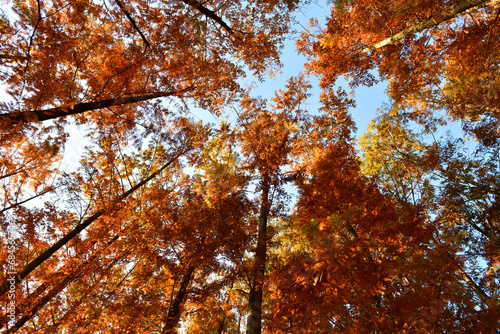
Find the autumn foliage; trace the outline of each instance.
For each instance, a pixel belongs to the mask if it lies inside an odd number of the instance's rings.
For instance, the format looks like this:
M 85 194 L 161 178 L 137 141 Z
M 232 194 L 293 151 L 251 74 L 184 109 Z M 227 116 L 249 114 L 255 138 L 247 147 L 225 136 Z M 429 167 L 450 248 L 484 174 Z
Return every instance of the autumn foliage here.
M 499 116 L 500 5 L 497 0 L 425 1 L 331 1 L 325 28 L 314 21 L 298 38 L 297 15 L 313 5 L 309 2 L 280 0 L 220 1 L 173 0 L 167 1 L 8 1 L 0 13 L 0 78 L 5 92 L 0 103 L 0 280 L 0 329 L 6 333 L 494 333 L 500 329 Z M 387 82 L 388 101 L 359 139 L 351 112 L 356 100 L 340 84 L 342 76 L 351 89 Z M 295 37 L 298 51 L 307 56 L 306 72 L 291 77 L 283 87 L 272 86 L 273 96 L 256 96 L 245 78 L 267 85 L 281 67 L 281 47 Z M 66 144 L 76 137 L 81 144 L 77 160 L 68 161 L 68 154 L 76 149 Z M 320 88 L 311 84 L 308 75 L 318 75 Z M 318 104 L 310 101 L 320 89 Z

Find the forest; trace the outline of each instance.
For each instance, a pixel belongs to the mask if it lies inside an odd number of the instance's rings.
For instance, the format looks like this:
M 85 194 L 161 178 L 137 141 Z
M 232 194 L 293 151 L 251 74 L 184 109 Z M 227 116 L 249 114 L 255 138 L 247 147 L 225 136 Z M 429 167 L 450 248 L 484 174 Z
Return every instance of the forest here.
M 0 12 L 0 333 L 247 333 L 500 333 L 500 0 L 3 0 Z M 357 103 L 355 89 L 386 84 L 386 101 L 360 136 L 352 112 Z M 272 80 L 283 70 L 284 46 L 292 44 L 306 60 L 282 86 Z M 315 5 L 324 9 L 325 18 L 305 17 Z M 256 93 L 256 88 L 271 92 L 268 97 Z

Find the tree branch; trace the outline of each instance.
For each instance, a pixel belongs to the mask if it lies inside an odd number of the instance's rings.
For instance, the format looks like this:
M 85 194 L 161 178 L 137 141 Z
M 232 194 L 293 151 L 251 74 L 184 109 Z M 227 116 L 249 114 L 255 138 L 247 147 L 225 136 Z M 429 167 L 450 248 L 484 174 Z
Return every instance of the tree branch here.
M 49 188 L 49 189 L 43 191 L 31 197 L 21 201 L 13 204 L 0 210 L 0 213 L 2 213 L 6 211 L 16 207 L 34 199 L 44 195 L 45 194 L 53 191 L 54 190 L 53 188 Z
M 193 8 L 197 10 L 204 15 L 217 23 L 226 31 L 230 34 L 234 33 L 233 29 L 226 24 L 220 16 L 219 16 L 213 11 L 205 7 L 199 2 L 195 0 L 180 0 L 183 2 Z
M 128 11 L 124 6 L 121 1 L 122 0 L 115 0 L 117 4 L 122 11 L 127 17 L 128 19 L 131 23 L 133 27 L 140 35 L 146 46 L 151 48 L 151 46 L 150 44 L 142 32 L 139 28 L 137 24 L 134 19 Z
M 437 25 L 443 22 L 464 14 L 474 11 L 486 6 L 497 4 L 500 0 L 462 0 L 455 3 L 441 12 L 436 14 L 429 18 L 422 20 L 411 26 L 371 46 L 364 48 L 360 53 L 366 53 L 386 46 L 404 38 L 405 37 L 422 31 Z
M 137 95 L 127 97 L 110 99 L 76 104 L 72 106 L 59 107 L 42 110 L 36 110 L 21 112 L 15 112 L 3 114 L 0 114 L 0 124 L 4 123 L 9 124 L 27 123 L 40 121 L 44 121 L 70 115 L 79 114 L 88 111 L 106 108 L 112 106 L 121 105 L 140 102 L 157 98 L 171 96 L 175 96 L 190 89 L 191 87 L 178 91 L 160 92 Z

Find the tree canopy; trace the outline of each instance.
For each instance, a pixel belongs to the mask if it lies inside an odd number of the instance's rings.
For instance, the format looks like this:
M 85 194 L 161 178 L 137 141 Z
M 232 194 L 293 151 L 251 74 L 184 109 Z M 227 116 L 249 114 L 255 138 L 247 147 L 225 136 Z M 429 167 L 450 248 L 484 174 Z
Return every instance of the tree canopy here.
M 307 28 L 296 21 L 318 2 L 274 0 L 223 1 L 213 0 L 122 1 L 8 0 L 0 13 L 0 79 L 5 92 L 0 99 L 0 311 L 0 327 L 4 333 L 492 333 L 500 332 L 500 75 L 500 2 L 496 0 L 459 0 L 379 1 L 337 0 L 322 4 L 328 11 L 324 27 L 312 16 Z M 356 103 L 351 90 L 387 82 L 387 102 L 358 139 L 352 111 Z M 268 79 L 281 70 L 283 45 L 293 43 L 308 60 L 281 88 Z M 67 164 L 68 139 L 79 135 L 83 148 L 77 161 Z M 272 97 L 256 95 L 249 82 L 275 93 Z

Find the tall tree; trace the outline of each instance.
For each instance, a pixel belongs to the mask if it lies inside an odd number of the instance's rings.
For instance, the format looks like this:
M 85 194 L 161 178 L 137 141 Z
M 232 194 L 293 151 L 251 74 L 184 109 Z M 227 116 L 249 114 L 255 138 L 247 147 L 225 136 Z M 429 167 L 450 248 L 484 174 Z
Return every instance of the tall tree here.
M 0 263 L 18 284 L 3 284 L 0 323 L 9 333 L 58 332 L 174 333 L 182 331 L 214 333 L 365 332 L 496 332 L 499 326 L 498 286 L 499 282 L 498 165 L 498 1 L 479 0 L 400 2 L 334 0 L 327 26 L 316 35 L 307 33 L 297 46 L 310 57 L 308 69 L 321 76 L 320 111 L 303 111 L 310 87 L 303 74 L 293 79 L 269 101 L 243 91 L 241 78 L 252 73 L 260 80 L 280 67 L 279 52 L 290 25 L 291 15 L 299 0 L 203 1 L 190 0 L 85 2 L 28 0 L 6 2 L 8 10 L 0 12 L 0 77 L 11 99 L 0 104 L 0 235 L 15 231 L 21 238 L 1 238 Z M 353 136 L 355 125 L 347 111 L 355 104 L 345 92 L 332 85 L 344 74 L 352 87 L 388 80 L 390 101 L 359 144 L 362 154 L 358 157 Z M 77 170 L 62 171 L 59 166 L 72 125 L 80 126 L 87 142 Z M 198 106 L 217 118 L 235 105 L 235 118 L 216 126 L 190 116 Z M 459 119 L 463 133 L 475 139 L 472 145 L 459 138 L 438 136 L 442 126 Z M 14 320 L 4 316 L 8 301 L 17 304 Z
M 288 255 L 276 258 L 273 275 L 273 309 L 271 327 L 274 332 L 286 332 L 292 329 L 298 332 L 323 331 L 354 332 L 385 332 L 441 329 L 445 331 L 459 331 L 464 329 L 494 331 L 496 320 L 486 321 L 487 317 L 496 318 L 495 311 L 486 308 L 479 317 L 475 304 L 470 302 L 475 293 L 456 278 L 460 261 L 448 245 L 432 243 L 438 231 L 433 225 L 428 225 L 420 209 L 407 203 L 398 205 L 385 193 L 375 178 L 371 180 L 362 174 L 349 133 L 353 123 L 345 112 L 346 104 L 345 96 L 331 92 L 324 97 L 328 107 L 314 119 L 315 127 L 309 126 L 303 147 L 308 150 L 298 182 L 300 195 L 295 214 L 286 228 L 296 232 L 285 231 L 280 252 Z M 324 141 L 316 140 L 330 137 Z
M 27 264 L 20 273 L 14 276 L 16 284 L 20 282 L 48 258 L 60 249 L 82 231 L 103 215 L 107 211 L 101 209 L 86 219 L 80 224 L 51 246 L 44 251 L 38 256 Z M 187 152 L 183 152 L 177 155 L 149 176 L 121 195 L 116 200 L 116 202 L 122 201 L 153 178 L 159 175 L 163 170 L 171 165 L 181 154 Z M 5 281 L 0 288 L 0 294 L 2 295 L 8 291 L 10 285 L 9 281 Z
M 267 258 L 268 228 L 272 206 L 278 204 L 279 197 L 283 192 L 282 186 L 284 179 L 282 169 L 290 165 L 290 159 L 289 155 L 298 135 L 297 127 L 303 116 L 300 107 L 307 97 L 307 91 L 309 84 L 301 77 L 289 79 L 286 90 L 277 92 L 274 99 L 273 111 L 268 111 L 264 101 L 246 98 L 242 102 L 243 111 L 239 114 L 240 132 L 239 139 L 243 155 L 247 157 L 246 168 L 257 171 L 260 194 L 257 221 L 258 228 L 252 268 L 249 280 L 248 310 L 246 334 L 260 334 L 262 330 L 263 296 Z
M 410 202 L 424 208 L 430 223 L 438 225 L 441 231 L 439 240 L 459 248 L 469 266 L 473 263 L 476 268 L 476 278 L 467 277 L 466 270 L 460 268 L 457 272 L 461 278 L 469 283 L 481 301 L 487 304 L 491 302 L 489 295 L 495 295 L 497 288 L 496 280 L 491 274 L 491 269 L 497 261 L 495 249 L 499 246 L 497 220 L 494 213 L 497 202 L 498 179 L 495 172 L 496 166 L 496 153 L 489 152 L 489 147 L 478 146 L 472 153 L 470 146 L 459 139 L 450 137 L 431 144 L 425 144 L 425 136 L 416 133 L 405 124 L 400 122 L 401 117 L 384 115 L 373 122 L 369 132 L 362 137 L 363 160 L 365 169 L 369 175 L 378 175 L 399 202 Z M 474 280 L 482 276 L 481 281 L 489 283 L 479 286 Z M 480 263 L 486 263 L 487 267 L 480 271 Z M 467 154 L 463 145 L 467 145 Z M 477 275 L 482 271 L 484 275 Z

